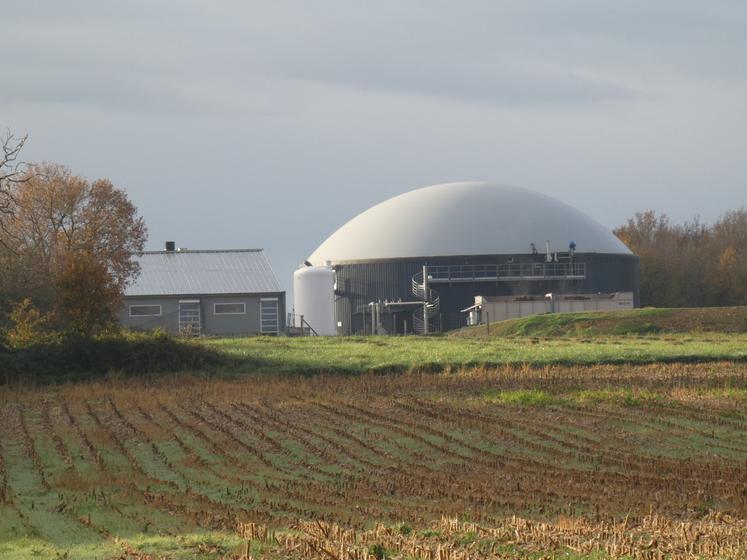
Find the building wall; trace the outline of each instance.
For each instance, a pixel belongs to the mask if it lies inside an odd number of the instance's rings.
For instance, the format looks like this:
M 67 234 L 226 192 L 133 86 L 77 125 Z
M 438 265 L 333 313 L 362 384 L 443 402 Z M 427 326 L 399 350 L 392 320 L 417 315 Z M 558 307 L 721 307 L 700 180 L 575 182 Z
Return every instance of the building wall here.
M 542 299 L 527 301 L 518 301 L 511 298 L 500 298 L 496 300 L 490 300 L 480 297 L 475 298 L 475 304 L 480 304 L 479 318 L 482 323 L 489 321 L 493 322 L 551 312 L 560 313 L 590 311 L 612 311 L 633 308 L 633 294 L 629 292 L 619 292 L 612 295 L 585 294 L 586 299 L 566 299 L 563 294 L 554 294 L 554 300 Z
M 639 305 L 639 260 L 637 256 L 621 254 L 591 254 L 576 253 L 575 262 L 586 263 L 587 269 L 586 279 L 580 280 L 558 280 L 511 282 L 488 282 L 437 284 L 430 286 L 440 294 L 441 316 L 430 323 L 434 326 L 441 324 L 441 330 L 451 330 L 465 326 L 465 314 L 460 311 L 474 304 L 474 296 L 543 295 L 548 292 L 565 293 L 594 293 L 633 292 L 635 305 Z M 357 311 L 371 301 L 400 299 L 406 301 L 415 299 L 411 291 L 413 275 L 421 271 L 424 265 L 495 264 L 507 263 L 510 257 L 514 263 L 531 262 L 542 262 L 544 255 L 492 255 L 461 257 L 443 257 L 361 262 L 334 263 L 337 276 L 336 320 L 342 323 L 340 334 L 360 333 L 370 328 L 370 318 Z M 382 315 L 383 326 L 389 333 L 403 333 L 406 321 L 411 332 L 412 314 L 409 310 L 393 315 Z
M 120 311 L 119 318 L 121 323 L 126 327 L 133 330 L 153 330 L 159 328 L 174 334 L 178 332 L 178 298 L 158 297 L 125 297 L 124 302 L 124 308 Z M 161 305 L 161 316 L 140 316 L 130 317 L 130 305 Z
M 286 312 L 284 292 L 269 294 L 202 295 L 166 296 L 134 297 L 125 297 L 125 305 L 119 315 L 121 323 L 128 328 L 135 330 L 150 330 L 161 328 L 172 334 L 179 334 L 179 300 L 199 300 L 201 320 L 201 334 L 209 336 L 244 335 L 260 334 L 260 301 L 264 298 L 278 298 L 278 319 L 280 333 L 284 332 Z M 162 313 L 160 317 L 131 317 L 129 313 L 130 305 L 161 305 Z M 244 303 L 246 312 L 242 314 L 215 314 L 213 306 L 217 303 Z

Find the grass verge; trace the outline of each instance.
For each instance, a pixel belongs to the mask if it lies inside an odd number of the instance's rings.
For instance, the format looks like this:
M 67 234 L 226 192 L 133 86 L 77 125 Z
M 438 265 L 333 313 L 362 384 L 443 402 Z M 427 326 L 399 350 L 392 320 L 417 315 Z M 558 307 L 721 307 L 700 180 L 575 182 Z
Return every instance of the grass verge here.
M 710 332 L 729 333 L 747 333 L 747 307 L 736 307 L 704 308 L 651 308 L 606 312 L 550 313 L 497 322 L 490 326 L 490 336 L 607 336 Z M 487 336 L 486 326 L 479 326 L 454 333 L 458 337 L 480 337 Z
M 227 376 L 280 374 L 303 375 L 322 373 L 357 374 L 368 372 L 388 373 L 412 370 L 435 372 L 475 367 L 568 365 L 733 362 L 747 361 L 747 332 L 711 332 L 704 329 L 672 333 L 658 332 L 664 329 L 692 328 L 693 314 L 714 318 L 714 310 L 645 309 L 610 313 L 585 313 L 542 315 L 493 325 L 489 337 L 484 326 L 448 336 L 369 337 L 256 337 L 192 340 L 177 339 L 164 334 L 126 334 L 88 339 L 64 339 L 13 350 L 0 347 L 0 383 L 66 381 L 95 378 L 113 373 L 128 376 L 148 374 L 189 372 L 194 374 Z M 731 308 L 718 311 L 727 318 L 732 311 L 737 314 L 726 322 L 735 328 L 747 308 Z

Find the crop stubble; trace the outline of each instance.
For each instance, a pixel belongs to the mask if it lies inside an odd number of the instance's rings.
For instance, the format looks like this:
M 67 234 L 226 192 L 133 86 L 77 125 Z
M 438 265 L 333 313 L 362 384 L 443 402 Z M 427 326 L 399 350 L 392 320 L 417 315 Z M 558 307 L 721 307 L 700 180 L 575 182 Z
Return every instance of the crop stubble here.
M 467 558 L 537 551 L 622 554 L 643 558 L 747 554 L 747 416 L 744 411 L 747 365 L 723 363 L 706 365 L 669 365 L 453 371 L 442 374 L 367 375 L 354 378 L 329 376 L 232 380 L 185 379 L 176 388 L 163 381 L 101 382 L 33 392 L 17 389 L 0 403 L 0 504 L 19 513 L 25 531 L 34 530 L 59 550 L 66 550 L 64 538 L 35 524 L 60 516 L 133 557 L 143 554 L 130 541 L 145 533 L 169 535 L 210 530 L 244 537 L 248 525 L 278 530 L 274 538 L 253 539 L 268 553 L 282 556 L 364 558 L 375 543 L 422 558 Z M 550 395 L 541 403 L 501 400 L 503 396 L 531 394 Z M 17 473 L 25 465 L 33 470 L 26 485 Z M 416 528 L 410 535 L 393 530 L 398 522 Z M 239 557 L 243 552 L 219 549 L 218 554 Z M 46 507 L 42 518 L 30 510 Z

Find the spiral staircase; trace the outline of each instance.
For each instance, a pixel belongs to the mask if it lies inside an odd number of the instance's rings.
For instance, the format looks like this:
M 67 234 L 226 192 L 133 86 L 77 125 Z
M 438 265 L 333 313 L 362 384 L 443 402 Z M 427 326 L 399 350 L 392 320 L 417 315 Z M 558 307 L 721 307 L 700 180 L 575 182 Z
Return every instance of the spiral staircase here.
M 440 330 L 440 325 L 431 320 L 439 316 L 440 308 L 440 297 L 437 291 L 430 288 L 425 288 L 423 273 L 422 271 L 415 274 L 412 278 L 412 292 L 419 300 L 427 301 L 426 305 L 417 307 L 413 312 L 412 317 L 412 324 L 414 332 L 418 334 L 423 334 L 425 330 L 424 323 L 424 313 L 427 313 L 429 328 L 429 332 L 434 332 Z

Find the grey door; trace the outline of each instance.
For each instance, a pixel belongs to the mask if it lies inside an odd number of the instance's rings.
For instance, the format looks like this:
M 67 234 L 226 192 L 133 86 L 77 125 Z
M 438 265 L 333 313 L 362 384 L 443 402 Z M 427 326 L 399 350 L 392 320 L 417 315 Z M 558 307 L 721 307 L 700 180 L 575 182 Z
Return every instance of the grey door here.
M 199 336 L 201 333 L 201 323 L 200 302 L 198 301 L 188 300 L 190 301 L 179 301 L 179 333 L 184 336 Z
M 279 332 L 279 319 L 278 298 L 261 298 L 260 303 L 260 334 L 272 334 L 277 335 Z

